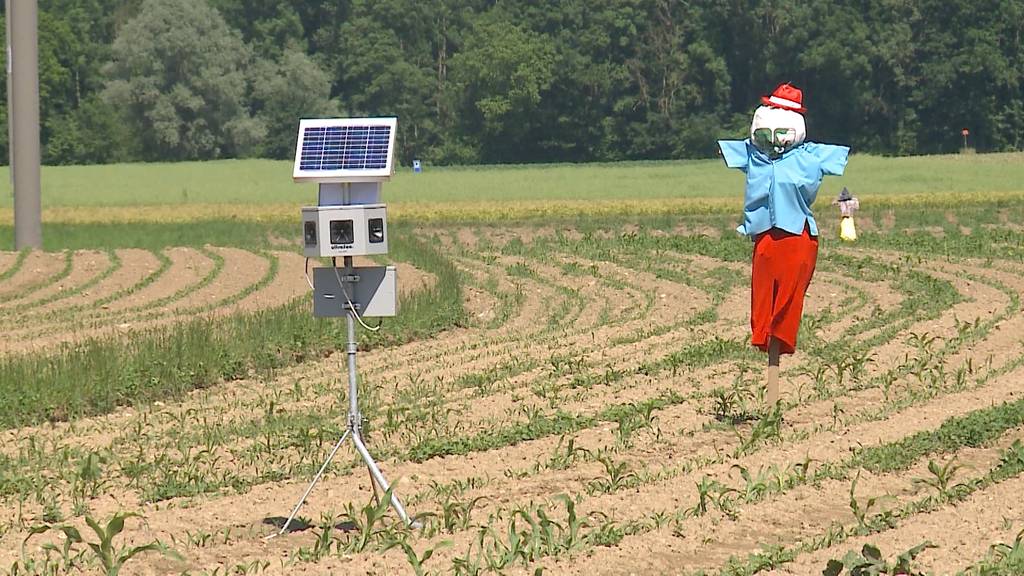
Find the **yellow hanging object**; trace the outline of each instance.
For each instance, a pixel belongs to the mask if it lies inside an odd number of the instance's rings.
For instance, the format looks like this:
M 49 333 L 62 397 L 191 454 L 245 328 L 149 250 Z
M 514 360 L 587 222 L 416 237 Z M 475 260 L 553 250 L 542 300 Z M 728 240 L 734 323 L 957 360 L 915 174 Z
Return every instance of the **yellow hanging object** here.
M 857 238 L 856 228 L 852 217 L 845 217 L 841 219 L 840 226 L 840 238 L 845 241 L 855 241 Z

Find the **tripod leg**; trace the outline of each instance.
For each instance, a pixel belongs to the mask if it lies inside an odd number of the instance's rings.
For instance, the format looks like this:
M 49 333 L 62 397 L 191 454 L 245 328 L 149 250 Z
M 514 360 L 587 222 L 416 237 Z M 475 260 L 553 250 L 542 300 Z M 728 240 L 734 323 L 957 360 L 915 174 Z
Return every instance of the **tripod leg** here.
M 389 485 L 362 441 L 359 435 L 353 435 L 353 440 L 357 450 L 364 460 L 378 486 L 386 493 L 389 489 Z M 411 526 L 413 525 L 404 508 L 396 495 L 392 491 L 391 496 L 391 505 L 404 523 Z
M 306 499 L 321 477 L 339 449 L 351 432 L 349 428 L 342 436 L 333 448 L 328 457 L 325 461 L 299 501 L 296 505 L 285 523 L 282 527 L 278 534 L 279 535 L 284 533 L 296 515 Z

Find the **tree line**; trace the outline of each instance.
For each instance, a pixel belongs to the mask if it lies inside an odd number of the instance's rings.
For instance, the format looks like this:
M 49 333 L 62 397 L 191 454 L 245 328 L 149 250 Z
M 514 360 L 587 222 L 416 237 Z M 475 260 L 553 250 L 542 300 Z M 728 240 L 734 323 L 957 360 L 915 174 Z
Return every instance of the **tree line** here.
M 962 128 L 970 129 L 969 145 L 982 152 L 1024 149 L 1024 0 L 64 0 L 38 0 L 43 163 L 70 164 L 254 157 L 287 158 L 292 153 L 300 116 L 398 116 L 400 160 L 445 164 L 603 161 L 708 157 L 715 154 L 715 139 L 744 135 L 759 98 L 786 80 L 804 89 L 809 140 L 849 144 L 857 151 L 893 155 L 953 152 L 963 146 Z M 6 82 L 0 82 L 0 156 L 8 157 Z

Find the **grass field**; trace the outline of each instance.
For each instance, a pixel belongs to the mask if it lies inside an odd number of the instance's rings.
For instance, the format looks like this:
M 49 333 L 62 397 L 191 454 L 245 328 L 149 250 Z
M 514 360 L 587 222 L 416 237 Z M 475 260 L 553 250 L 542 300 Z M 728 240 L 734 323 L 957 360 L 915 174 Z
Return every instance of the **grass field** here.
M 681 199 L 735 198 L 743 176 L 737 171 L 725 170 L 720 160 L 574 165 L 528 165 L 473 167 L 428 167 L 419 175 L 404 167 L 385 188 L 385 200 L 396 205 L 445 203 L 658 200 Z M 315 185 L 295 185 L 291 180 L 291 161 L 244 160 L 170 164 L 44 167 L 42 174 L 44 208 L 153 206 L 211 204 L 298 205 L 315 202 Z M 889 158 L 853 155 L 846 176 L 828 181 L 826 188 L 847 186 L 861 197 L 955 193 L 1024 193 L 1024 153 Z M 0 169 L 0 207 L 11 207 L 10 179 L 7 167 Z
M 339 324 L 309 319 L 295 220 L 314 189 L 290 184 L 288 163 L 256 162 L 47 169 L 47 187 L 67 181 L 47 202 L 46 254 L 0 252 L 0 512 L 0 574 L 116 573 L 129 574 L 669 574 L 730 576 L 760 574 L 950 574 L 1006 576 L 1024 573 L 1024 225 L 1024 154 L 892 159 L 854 156 L 847 177 L 828 180 L 816 210 L 823 238 L 796 354 L 782 360 L 783 400 L 778 411 L 763 407 L 763 356 L 748 345 L 750 242 L 734 235 L 743 178 L 715 162 L 453 169 L 401 174 L 384 190 L 397 215 L 389 258 L 404 267 L 403 312 L 376 337 L 361 331 L 360 382 L 370 447 L 423 527 L 411 531 L 373 501 L 373 488 L 353 454 L 345 447 L 301 513 L 303 530 L 268 540 L 275 518 L 286 515 L 346 425 Z M 844 184 L 862 199 L 859 242 L 840 244 L 831 198 Z M 148 199 L 132 194 L 138 179 L 153 180 Z M 0 225 L 0 242 L 11 239 L 10 225 Z

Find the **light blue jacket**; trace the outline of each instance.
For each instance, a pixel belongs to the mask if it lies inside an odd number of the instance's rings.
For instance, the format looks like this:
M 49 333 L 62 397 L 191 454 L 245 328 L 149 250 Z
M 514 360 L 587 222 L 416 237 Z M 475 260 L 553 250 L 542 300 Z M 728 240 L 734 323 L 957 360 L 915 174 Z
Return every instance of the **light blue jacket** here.
M 725 164 L 730 168 L 738 168 L 747 174 L 743 224 L 736 228 L 738 232 L 751 238 L 774 227 L 799 235 L 803 232 L 806 223 L 812 237 L 819 234 L 810 206 L 815 200 L 824 175 L 843 175 L 848 159 L 849 147 L 807 142 L 785 152 L 773 161 L 748 140 L 722 140 L 718 141 Z

